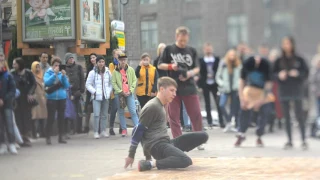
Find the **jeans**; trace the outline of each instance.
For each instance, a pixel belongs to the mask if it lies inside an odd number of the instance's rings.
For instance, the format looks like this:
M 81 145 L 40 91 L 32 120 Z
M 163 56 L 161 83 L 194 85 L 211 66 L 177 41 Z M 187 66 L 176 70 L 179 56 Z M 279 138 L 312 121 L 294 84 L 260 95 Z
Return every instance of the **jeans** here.
M 110 120 L 110 128 L 113 128 L 114 127 L 115 117 L 116 119 L 116 114 L 118 110 L 119 104 L 119 97 L 117 96 L 115 96 L 114 99 L 111 100 L 111 105 Z
M 99 129 L 99 122 L 100 124 L 101 132 L 105 131 L 107 127 L 107 123 L 108 111 L 109 101 L 105 99 L 101 101 L 95 100 L 93 100 L 93 104 L 94 120 L 94 132 L 97 133 L 98 133 Z
M 136 108 L 135 99 L 133 94 L 132 94 L 127 97 L 126 96 L 127 107 L 130 113 L 132 121 L 133 121 L 134 126 L 138 125 L 139 120 L 138 117 L 136 110 Z M 120 103 L 117 104 L 119 104 L 118 109 L 119 117 L 122 130 L 123 129 L 127 129 L 126 122 L 124 114 L 125 114 L 124 109 L 120 108 Z M 117 94 L 116 96 L 118 96 Z
M 218 111 L 219 123 L 222 128 L 224 125 L 222 113 L 219 107 L 219 97 L 217 93 L 218 92 L 217 85 L 215 84 L 211 85 L 206 85 L 205 89 L 204 87 L 203 90 L 203 94 L 205 102 L 205 106 L 207 115 L 207 121 L 209 125 L 212 125 L 211 107 L 210 96 L 210 92 L 211 92 L 214 98 L 214 101 L 216 105 L 217 113 Z
M 182 103 L 182 115 L 184 126 L 189 126 L 190 124 L 190 119 L 186 110 L 186 108 L 183 102 Z
M 220 96 L 219 109 L 220 107 L 221 112 L 225 118 L 228 123 L 230 123 L 233 116 L 234 117 L 235 117 L 237 123 L 239 108 L 240 110 L 240 103 L 238 93 L 237 91 L 233 91 L 230 93 L 222 93 Z M 230 108 L 230 113 L 227 112 L 226 107 L 227 102 L 229 97 L 231 97 Z
M 192 165 L 192 161 L 190 157 L 189 157 L 183 152 L 187 152 L 204 143 L 208 140 L 208 134 L 204 132 L 196 132 L 192 133 L 188 133 L 171 140 L 171 142 L 160 142 L 154 145 L 151 150 L 151 154 L 156 160 L 156 166 L 158 169 L 181 168 L 185 168 L 191 165 Z
M 195 131 L 202 131 L 202 119 L 200 107 L 200 103 L 198 95 L 190 95 L 186 96 L 176 96 L 173 100 L 169 105 L 168 110 L 170 120 L 169 121 L 172 132 L 173 138 L 175 138 L 182 135 L 181 127 L 180 122 L 180 116 L 181 100 L 185 104 L 187 112 L 190 118 L 192 126 L 192 130 Z
M 297 119 L 299 123 L 300 133 L 301 131 L 301 137 L 302 141 L 305 141 L 305 120 L 303 117 L 302 100 L 296 100 L 292 102 L 294 102 L 295 114 Z M 290 101 L 282 101 L 282 108 L 285 119 L 286 129 L 287 134 L 289 142 L 292 142 L 292 137 L 291 124 L 290 107 Z
M 53 100 L 47 99 L 48 118 L 46 126 L 46 137 L 49 138 L 51 137 L 51 133 L 53 124 L 55 120 L 55 116 L 57 112 L 58 129 L 59 133 L 59 137 L 63 137 L 64 127 L 65 114 L 64 116 L 65 111 L 66 101 L 65 99 L 61 100 Z
M 5 143 L 5 133 L 7 133 L 8 143 L 13 144 L 11 143 L 15 143 L 15 136 L 14 129 L 13 118 L 12 109 L 1 109 L 0 116 L 0 144 Z
M 270 112 L 270 106 L 267 104 L 261 106 L 259 111 L 258 113 L 256 136 L 260 137 L 264 134 L 264 130 L 265 126 L 268 121 L 268 115 Z M 239 116 L 240 116 L 239 121 L 239 132 L 241 133 L 245 133 L 247 130 L 251 121 L 251 116 L 253 112 L 253 110 L 241 110 Z

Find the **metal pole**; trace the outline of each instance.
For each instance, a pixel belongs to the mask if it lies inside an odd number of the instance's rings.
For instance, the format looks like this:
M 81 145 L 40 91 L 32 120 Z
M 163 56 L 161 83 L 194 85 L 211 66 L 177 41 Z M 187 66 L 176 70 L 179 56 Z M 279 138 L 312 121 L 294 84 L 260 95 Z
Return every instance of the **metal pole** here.
M 122 19 L 121 14 L 121 0 L 118 0 L 118 18 L 121 22 Z

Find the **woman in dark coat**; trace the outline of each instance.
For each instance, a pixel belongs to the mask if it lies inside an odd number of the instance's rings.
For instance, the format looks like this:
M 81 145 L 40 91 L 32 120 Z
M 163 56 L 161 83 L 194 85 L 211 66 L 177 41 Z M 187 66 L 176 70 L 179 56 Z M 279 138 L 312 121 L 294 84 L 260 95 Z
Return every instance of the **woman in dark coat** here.
M 291 110 L 290 103 L 293 102 L 294 106 L 294 110 L 298 121 L 301 135 L 302 143 L 302 148 L 307 150 L 308 146 L 305 139 L 305 119 L 303 113 L 303 105 L 302 101 L 304 97 L 304 92 L 305 88 L 302 83 L 307 79 L 309 72 L 307 65 L 304 59 L 297 54 L 295 50 L 295 43 L 293 37 L 284 37 L 282 40 L 282 56 L 275 61 L 274 68 L 273 70 L 279 84 L 279 94 L 285 119 L 286 125 L 286 130 L 288 137 L 288 141 L 285 145 L 284 149 L 289 149 L 293 147 L 292 141 L 291 122 L 290 112 Z

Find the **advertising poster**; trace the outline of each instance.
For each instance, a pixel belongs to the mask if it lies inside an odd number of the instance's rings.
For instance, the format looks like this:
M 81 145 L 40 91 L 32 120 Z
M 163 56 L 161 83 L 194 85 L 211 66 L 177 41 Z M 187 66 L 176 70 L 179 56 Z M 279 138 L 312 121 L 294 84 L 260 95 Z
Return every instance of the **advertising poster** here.
M 74 16 L 74 0 L 22 0 L 22 15 L 23 37 L 23 41 L 26 42 L 38 41 L 53 40 L 66 40 L 75 39 Z
M 81 1 L 80 5 L 81 5 L 80 11 L 81 21 L 81 39 L 83 40 L 95 42 L 104 42 L 106 41 L 105 18 L 105 7 L 104 0 L 79 0 Z
M 118 47 L 123 51 L 125 51 L 125 47 L 126 43 L 125 38 L 125 34 L 124 29 L 125 31 L 125 25 L 123 21 L 114 20 L 111 22 L 112 34 L 112 35 L 117 37 L 118 43 Z

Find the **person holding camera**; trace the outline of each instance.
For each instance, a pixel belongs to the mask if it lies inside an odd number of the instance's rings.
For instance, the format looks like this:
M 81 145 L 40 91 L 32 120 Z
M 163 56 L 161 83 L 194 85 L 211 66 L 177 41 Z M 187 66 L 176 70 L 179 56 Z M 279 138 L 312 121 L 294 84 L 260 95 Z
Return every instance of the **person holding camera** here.
M 59 135 L 58 142 L 63 144 L 68 143 L 63 139 L 64 121 L 64 117 L 66 102 L 67 94 L 66 89 L 68 89 L 70 85 L 66 76 L 66 71 L 62 69 L 61 70 L 60 64 L 61 66 L 61 58 L 54 56 L 51 61 L 52 67 L 45 73 L 44 78 L 44 82 L 46 91 L 47 103 L 48 115 L 48 119 L 46 127 L 46 143 L 51 146 L 51 132 L 53 123 L 55 119 L 55 115 L 57 111 L 57 115 Z
M 199 98 L 197 94 L 197 89 L 193 77 L 199 73 L 200 69 L 198 65 L 198 61 L 197 54 L 196 50 L 188 45 L 189 37 L 189 29 L 185 27 L 180 27 L 176 29 L 176 43 L 172 45 L 167 46 L 164 50 L 160 58 L 158 67 L 159 69 L 168 71 L 168 75 L 176 81 L 178 85 L 177 91 L 177 95 L 174 99 L 169 105 L 168 111 L 169 111 L 170 122 L 170 126 L 172 130 L 172 134 L 174 138 L 176 138 L 182 135 L 181 127 L 180 122 L 180 116 L 181 100 L 185 104 L 187 112 L 190 118 L 192 125 L 192 131 L 202 131 L 202 119 L 200 107 L 200 102 Z M 202 151 L 205 147 L 201 146 L 197 148 Z

